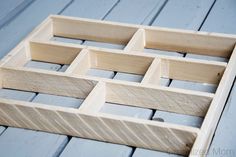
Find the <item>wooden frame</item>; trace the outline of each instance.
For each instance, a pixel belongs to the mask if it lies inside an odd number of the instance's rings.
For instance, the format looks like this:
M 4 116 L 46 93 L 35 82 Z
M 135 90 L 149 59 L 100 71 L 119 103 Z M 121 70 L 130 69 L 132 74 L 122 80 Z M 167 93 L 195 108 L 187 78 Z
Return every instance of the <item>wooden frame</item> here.
M 207 150 L 235 76 L 236 72 L 236 36 L 212 33 L 187 31 L 155 27 L 134 25 L 68 17 L 54 15 L 49 17 L 3 59 L 0 66 L 1 88 L 9 88 L 85 99 L 80 109 L 61 107 L 22 101 L 0 99 L 0 124 L 10 126 L 20 127 L 99 140 L 179 154 L 191 156 L 204 156 L 203 152 Z M 205 117 L 202 126 L 198 128 L 135 118 L 99 113 L 100 109 L 105 102 L 118 103 L 122 105 L 134 106 L 196 116 Z M 201 92 L 160 86 L 161 77 L 167 78 L 214 84 L 218 85 L 217 91 L 213 93 Z M 143 53 L 143 48 L 153 48 L 222 57 L 230 59 L 228 63 L 213 61 L 207 61 L 184 58 L 172 57 Z M 143 75 L 143 81 L 139 83 L 87 76 L 86 71 L 90 68 L 95 68 Z M 104 42 L 127 45 L 123 50 L 109 49 L 61 42 L 50 40 L 54 36 Z M 61 64 L 70 64 L 66 72 L 55 72 L 23 67 L 29 60 L 33 60 Z

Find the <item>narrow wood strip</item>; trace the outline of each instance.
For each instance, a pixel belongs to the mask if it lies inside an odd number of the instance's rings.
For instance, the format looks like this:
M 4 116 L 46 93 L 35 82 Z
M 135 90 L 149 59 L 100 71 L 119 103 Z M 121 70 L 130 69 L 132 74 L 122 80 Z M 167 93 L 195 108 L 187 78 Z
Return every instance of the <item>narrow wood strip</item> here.
M 206 117 L 202 125 L 200 134 L 199 135 L 195 142 L 192 150 L 190 154 L 190 157 L 195 157 L 199 156 L 199 154 L 195 152 L 199 150 L 207 152 L 209 146 L 213 136 L 215 129 L 220 118 L 221 114 L 229 93 L 235 77 L 236 73 L 236 61 L 235 63 L 236 57 L 236 45 L 233 52 L 233 53 L 223 76 L 221 80 L 217 90 L 214 98 L 207 113 Z
M 133 51 L 143 51 L 145 46 L 146 41 L 145 40 L 145 30 L 143 29 L 138 29 L 138 31 L 137 31 L 129 42 L 124 49 L 124 51 L 130 52 Z
M 147 48 L 151 48 L 162 49 L 172 51 L 185 52 L 206 55 L 215 56 L 229 58 L 232 52 L 234 46 L 236 42 L 235 40 L 235 36 L 220 35 L 211 33 L 202 32 L 198 32 L 179 30 L 174 30 L 162 28 L 149 28 L 147 29 L 146 30 L 146 46 Z
M 145 148 L 170 152 L 185 155 L 189 152 L 199 130 L 194 128 L 174 125 L 166 123 L 157 122 L 146 120 L 138 120 L 134 118 L 115 116 L 111 116 L 107 114 L 93 115 L 81 113 L 76 109 L 71 109 L 28 102 L 17 101 L 13 100 L 0 99 L 0 109 L 12 112 L 9 115 L 17 124 L 9 122 L 10 126 L 20 127 L 40 130 L 49 132 L 81 137 L 110 142 Z M 25 109 L 21 109 L 21 114 L 19 114 L 19 108 L 23 107 L 26 108 L 32 112 L 36 111 L 40 114 L 35 114 L 34 118 L 29 117 L 25 111 Z M 41 125 L 37 125 L 39 121 L 47 125 L 47 129 Z M 23 118 L 27 118 L 27 121 L 24 121 L 25 124 L 21 123 Z M 18 110 L 11 110 L 15 108 Z
M 38 92 L 57 95 L 74 97 L 79 98 L 86 98 L 87 96 L 91 91 L 94 87 L 96 85 L 97 81 L 85 79 L 82 78 L 69 76 L 65 74 L 58 72 L 51 72 L 45 70 L 41 70 L 37 69 L 37 71 L 29 69 L 30 68 L 1 68 L 2 80 L 2 87 L 5 88 L 9 88 L 29 91 Z
M 99 82 L 92 91 L 91 91 L 82 104 L 79 109 L 79 111 L 86 113 L 90 113 L 97 114 L 104 104 L 105 104 L 106 100 L 106 92 L 105 83 L 103 82 Z
M 82 50 L 79 54 L 74 60 L 71 64 L 67 69 L 67 70 L 64 72 L 69 74 L 73 73 L 76 74 L 85 75 L 89 68 L 91 67 L 90 58 L 89 50 L 87 49 L 82 49 Z
M 75 58 L 79 53 L 81 50 L 80 48 L 76 48 L 63 45 L 55 45 L 48 43 L 43 43 L 35 42 L 31 41 L 29 45 L 30 47 L 30 52 L 32 61 L 33 60 L 47 62 L 55 63 L 60 64 L 70 64 Z
M 133 84 L 132 86 L 128 83 L 118 83 L 112 82 L 107 81 L 106 88 L 106 101 L 108 102 L 140 107 L 147 108 L 162 110 L 172 112 L 191 115 L 204 117 L 212 100 L 214 95 L 209 93 L 189 91 L 188 90 L 176 89 L 164 87 L 150 85 L 140 86 Z
M 222 76 L 226 67 L 226 63 L 217 64 L 206 62 L 194 60 L 190 61 L 184 61 L 168 59 L 161 59 L 161 63 L 162 77 L 167 78 L 179 80 L 183 80 L 195 82 L 209 83 L 212 84 L 218 84 L 221 79 Z
M 112 43 L 123 44 L 127 44 L 128 42 L 132 37 L 138 29 L 134 27 L 130 27 L 115 25 L 103 24 L 105 23 L 98 22 L 95 24 L 93 20 L 87 21 L 79 20 L 75 20 L 71 18 L 70 19 L 66 18 L 62 18 L 61 16 L 51 16 L 51 17 L 53 21 L 53 34 L 57 36 L 61 36 L 66 37 L 81 39 L 96 41 Z
M 96 64 L 92 64 L 92 68 L 96 68 L 100 69 L 116 71 L 129 73 L 138 74 L 144 75 L 151 64 L 154 58 L 150 57 L 142 57 L 137 55 L 116 53 L 111 52 L 97 51 L 91 51 L 92 55 L 96 57 L 91 58 L 91 63 L 93 58 L 94 59 Z
M 143 80 L 140 82 L 143 84 L 152 84 L 159 85 L 161 77 L 161 60 L 159 58 L 155 58 L 154 60 L 148 69 L 144 76 Z
M 4 66 L 17 67 L 17 66 L 21 67 L 27 63 L 30 59 L 30 55 L 29 57 L 26 47 L 27 43 L 23 42 L 22 42 L 18 45 L 5 56 L 0 62 L 0 66 Z

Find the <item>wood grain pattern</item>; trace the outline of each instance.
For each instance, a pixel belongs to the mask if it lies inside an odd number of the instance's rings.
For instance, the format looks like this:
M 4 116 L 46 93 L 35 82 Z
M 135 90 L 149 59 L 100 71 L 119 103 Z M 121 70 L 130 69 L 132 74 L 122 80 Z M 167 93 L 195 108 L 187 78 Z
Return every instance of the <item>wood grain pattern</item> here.
M 78 110 L 52 106 L 34 103 L 1 99 L 0 102 L 0 110 L 3 114 L 2 119 L 6 119 L 7 122 L 1 120 L 1 123 L 6 123 L 11 126 L 22 127 L 51 132 L 95 139 L 129 145 L 138 147 L 149 148 L 156 150 L 161 150 L 185 155 L 190 151 L 189 147 L 196 137 L 199 129 L 188 127 L 178 127 L 177 125 L 167 124 L 145 120 L 137 120 L 132 118 L 128 119 L 117 116 L 112 116 L 105 114 L 101 114 L 98 116 L 79 112 Z M 140 131 L 148 133 L 146 134 L 139 134 Z M 11 116 L 12 113 L 18 113 L 12 116 Z M 10 121 L 11 118 L 15 120 Z
M 126 85 L 115 83 L 107 83 L 106 85 L 107 93 L 106 91 L 107 102 L 111 102 L 128 105 L 154 109 L 163 110 L 167 111 L 198 116 L 203 116 L 205 115 L 214 95 L 205 93 L 189 91 L 186 90 L 174 89 L 163 87 L 154 87 L 153 85 L 147 86 L 143 86 L 132 85 L 126 84 Z
M 234 47 L 236 42 L 236 35 L 231 35 L 173 29 L 117 23 L 61 16 L 50 16 L 0 62 L 1 88 L 9 88 L 85 99 L 83 103 L 79 109 L 19 101 L 0 99 L 0 124 L 11 126 L 26 128 L 98 140 L 173 153 L 177 154 L 194 156 L 192 152 L 196 149 L 208 148 L 209 144 L 218 121 L 235 75 L 235 56 L 236 52 Z M 100 112 L 101 107 L 106 103 L 116 103 L 123 105 L 152 109 L 156 109 L 166 112 L 171 112 L 205 118 L 201 128 L 190 127 L 135 118 L 104 113 Z M 219 86 L 215 94 L 160 86 L 160 81 L 162 77 L 167 78 L 214 84 Z M 169 50 L 229 58 L 229 63 L 223 62 L 198 60 L 187 58 L 170 57 L 143 53 L 143 48 L 161 48 L 165 50 Z M 122 80 L 113 80 L 106 78 L 100 78 L 86 75 L 89 69 L 113 71 L 144 76 L 141 83 Z M 124 50 L 105 48 L 99 48 L 95 46 L 89 46 L 50 40 L 52 36 L 58 36 L 104 42 L 111 44 L 121 44 L 126 45 Z M 70 64 L 65 72 L 57 72 L 35 69 L 31 67 L 22 67 L 30 59 L 59 64 Z

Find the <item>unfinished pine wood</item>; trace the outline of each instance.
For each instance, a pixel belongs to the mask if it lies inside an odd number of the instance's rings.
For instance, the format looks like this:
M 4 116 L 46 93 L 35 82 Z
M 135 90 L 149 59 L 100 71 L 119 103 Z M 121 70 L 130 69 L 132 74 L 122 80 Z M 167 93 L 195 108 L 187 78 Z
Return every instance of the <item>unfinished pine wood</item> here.
M 32 42 L 30 42 L 30 51 L 31 59 L 33 60 L 46 62 L 50 62 L 60 64 L 70 64 L 75 58 L 79 53 L 81 50 L 82 49 L 71 47 L 58 45 L 56 46 L 51 44 Z
M 65 37 L 81 39 L 97 41 L 104 42 L 109 42 L 119 44 L 127 44 L 129 40 L 130 40 L 137 30 L 137 28 L 136 27 L 124 26 L 118 26 L 114 24 L 104 24 L 103 22 L 99 22 L 95 24 L 93 20 L 88 21 L 86 20 L 87 21 L 80 20 L 82 21 L 74 20 L 72 17 L 71 20 L 66 19 L 59 16 L 50 16 L 53 20 L 53 35 L 56 36 L 61 36 Z
M 160 84 L 161 74 L 162 73 L 161 66 L 161 60 L 159 58 L 155 58 L 151 65 L 150 66 L 145 74 L 145 75 L 142 81 L 140 82 L 143 84 Z
M 194 150 L 207 149 L 211 140 L 236 72 L 235 66 L 236 54 L 235 48 L 236 36 L 230 35 L 163 28 L 101 21 L 53 15 L 49 17 L 41 24 L 24 40 L 5 57 L 0 63 L 1 87 L 64 96 L 86 99 L 79 109 L 68 108 L 28 102 L 0 99 L 0 124 L 11 126 L 26 128 L 104 141 L 184 155 L 195 156 Z M 205 118 L 200 129 L 186 126 L 140 119 L 99 112 L 105 103 L 114 103 L 122 105 L 152 109 L 183 114 Z M 215 84 L 218 88 L 215 94 L 160 86 L 160 78 L 166 78 L 205 83 Z M 144 48 L 152 48 L 199 54 L 203 55 L 224 57 L 229 59 L 228 63 L 213 61 L 206 61 L 187 58 L 181 58 L 142 53 Z M 93 69 L 119 72 L 130 74 L 143 75 L 143 80 L 139 83 L 87 76 L 88 69 Z M 111 43 L 125 45 L 124 50 L 120 50 L 60 42 L 49 40 L 54 36 Z M 70 64 L 65 72 L 55 72 L 27 67 L 23 65 L 32 60 L 60 64 Z
M 224 107 L 224 105 L 227 99 L 227 97 L 232 85 L 235 78 L 236 72 L 236 61 L 235 63 L 236 57 L 236 48 L 235 46 L 230 60 L 224 74 L 218 87 L 216 92 L 215 97 L 212 102 L 208 112 L 203 122 L 202 127 L 201 129 L 205 132 L 201 131 L 194 145 L 191 154 L 190 152 L 190 157 L 195 157 L 199 156 L 199 154 L 195 152 L 198 150 L 202 150 L 206 152 L 207 152 L 208 149 L 216 127 L 218 122 L 218 118 L 215 117 L 220 117 L 222 111 Z M 206 155 L 206 154 L 207 153 L 203 154 Z
M 130 52 L 131 51 L 143 51 L 144 48 L 146 43 L 145 42 L 145 30 L 143 29 L 139 29 L 133 36 L 132 38 L 124 49 L 124 51 Z
M 179 80 L 183 80 L 196 82 L 209 83 L 214 84 L 218 84 L 224 72 L 226 65 L 225 63 L 217 63 L 215 64 L 211 62 L 197 61 L 186 62 L 182 61 L 174 60 L 170 60 L 162 59 L 161 61 L 162 77 L 167 78 L 169 78 Z
M 35 129 L 50 132 L 68 134 L 68 135 L 84 137 L 89 138 L 95 138 L 104 141 L 108 141 L 115 140 L 114 142 L 122 144 L 132 145 L 137 147 L 150 148 L 158 150 L 165 150 L 169 152 L 175 152 L 175 149 L 179 150 L 178 154 L 186 154 L 191 149 L 186 145 L 193 142 L 199 129 L 188 127 L 177 127 L 176 125 L 166 124 L 165 125 L 159 122 L 150 122 L 146 120 L 127 119 L 115 116 L 104 115 L 102 114 L 98 117 L 94 115 L 82 113 L 75 109 L 66 109 L 66 110 L 62 107 L 57 107 L 34 103 L 17 101 L 11 100 L 1 99 L 0 106 L 1 111 L 5 113 L 3 117 L 8 120 L 9 119 L 9 115 L 16 112 L 19 113 L 10 117 L 14 117 L 14 123 L 7 123 L 9 125 L 21 127 L 23 125 L 27 128 Z M 142 134 L 139 134 L 137 128 L 141 128 L 145 132 L 149 132 L 146 137 L 148 140 L 142 140 Z M 176 140 L 168 141 L 170 140 L 166 140 L 171 137 Z M 155 141 L 159 141 L 159 144 L 155 144 Z M 78 125 L 73 124 L 76 120 Z M 34 113 L 34 118 L 30 116 Z M 123 134 L 127 131 L 127 135 Z M 182 138 L 180 142 L 178 138 Z M 111 128 L 118 128 L 116 129 L 109 129 Z M 29 110 L 31 114 L 29 116 Z
M 10 88 L 22 90 L 38 92 L 43 93 L 50 94 L 80 98 L 86 98 L 89 93 L 91 92 L 95 85 L 96 85 L 97 81 L 93 80 L 84 79 L 84 78 L 79 79 L 78 77 L 74 77 L 64 74 L 56 72 L 49 72 L 46 70 L 40 70 L 38 69 L 37 71 L 31 70 L 27 68 L 3 68 L 1 69 L 2 81 L 2 88 Z
M 199 116 L 205 116 L 209 106 L 213 98 L 213 94 L 209 94 L 205 93 L 189 91 L 177 89 L 171 89 L 163 87 L 143 86 L 131 85 L 127 84 L 113 83 L 106 83 L 106 92 L 107 102 L 111 102 L 128 105 L 140 107 L 147 108 L 162 110 L 184 114 Z

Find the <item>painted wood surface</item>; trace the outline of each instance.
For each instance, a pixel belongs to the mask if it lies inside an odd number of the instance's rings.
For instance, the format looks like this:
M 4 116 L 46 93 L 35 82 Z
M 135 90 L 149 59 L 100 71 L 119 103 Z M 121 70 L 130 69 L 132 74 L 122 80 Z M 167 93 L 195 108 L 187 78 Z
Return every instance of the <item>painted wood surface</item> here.
M 8 22 L 10 21 L 29 5 L 34 1 L 32 0 L 9 0 L 7 1 L 1 1 L 0 10 L 0 28 Z
M 54 0 L 50 1 L 44 0 L 37 0 L 24 10 L 16 17 L 5 26 L 0 29 L 0 57 L 2 57 L 8 52 L 18 43 L 30 32 L 43 20 L 50 14 L 56 14 L 58 13 L 65 7 L 70 3 L 70 0 L 62 0 L 58 1 Z M 44 11 L 42 11 L 42 8 L 44 8 Z

